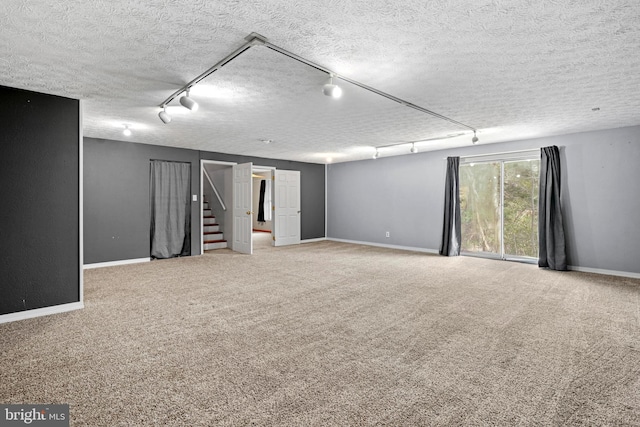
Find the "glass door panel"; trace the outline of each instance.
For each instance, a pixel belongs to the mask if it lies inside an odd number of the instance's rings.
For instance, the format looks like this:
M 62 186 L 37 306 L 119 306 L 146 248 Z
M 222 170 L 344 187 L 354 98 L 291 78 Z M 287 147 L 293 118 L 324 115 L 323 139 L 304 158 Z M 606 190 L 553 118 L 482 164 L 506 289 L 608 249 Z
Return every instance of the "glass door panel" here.
M 538 213 L 539 159 L 524 160 L 502 160 L 473 163 L 462 163 L 459 168 L 460 186 L 461 228 L 461 251 L 470 254 L 507 259 L 533 259 L 538 257 Z
M 527 257 L 538 258 L 538 208 L 539 186 L 539 159 L 534 160 L 516 161 L 504 161 L 503 216 L 504 243 L 503 252 L 504 257 L 509 258 Z
M 466 252 L 480 253 L 489 256 L 501 257 L 501 162 L 477 163 L 461 164 L 459 169 L 460 175 L 461 237 L 461 251 Z

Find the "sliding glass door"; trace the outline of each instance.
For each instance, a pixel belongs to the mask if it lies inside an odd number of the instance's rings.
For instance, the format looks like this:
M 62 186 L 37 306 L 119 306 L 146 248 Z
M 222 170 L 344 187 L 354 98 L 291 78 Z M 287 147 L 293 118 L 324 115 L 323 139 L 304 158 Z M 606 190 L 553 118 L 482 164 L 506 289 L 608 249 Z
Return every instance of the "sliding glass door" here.
M 538 254 L 538 201 L 539 159 L 534 157 L 525 159 L 472 161 L 463 159 L 460 165 L 461 234 L 462 240 L 461 249 L 464 253 L 504 259 L 535 260 Z

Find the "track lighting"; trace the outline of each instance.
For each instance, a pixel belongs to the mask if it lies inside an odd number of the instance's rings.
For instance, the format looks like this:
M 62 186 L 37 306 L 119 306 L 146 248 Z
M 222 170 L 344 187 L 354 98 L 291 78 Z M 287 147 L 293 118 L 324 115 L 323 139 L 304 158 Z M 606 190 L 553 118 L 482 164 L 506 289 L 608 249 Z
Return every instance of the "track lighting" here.
M 375 151 L 375 154 L 373 155 L 373 159 L 378 159 L 380 155 L 379 151 L 378 150 L 377 148 Z
M 335 98 L 340 98 L 342 94 L 342 89 L 338 86 L 334 84 L 333 83 L 333 76 L 331 73 L 330 76 L 327 82 L 323 87 L 323 94 L 330 97 Z
M 180 102 L 183 106 L 192 111 L 195 112 L 197 111 L 199 106 L 198 103 L 189 97 L 189 88 L 187 88 L 186 91 L 185 95 L 180 98 Z
M 416 146 L 415 147 L 415 143 L 412 143 L 411 153 L 418 153 L 418 150 Z
M 475 128 L 471 126 L 430 110 L 421 106 L 377 89 L 343 75 L 338 74 L 320 64 L 316 63 L 284 49 L 269 42 L 267 38 L 256 33 L 251 33 L 245 39 L 245 43 L 223 58 L 195 78 L 176 90 L 158 105 L 162 110 L 158 115 L 165 124 L 170 122 L 171 118 L 167 113 L 165 107 L 173 102 L 176 98 L 180 97 L 180 104 L 192 111 L 199 109 L 197 103 L 189 97 L 189 90 L 206 78 L 240 56 L 251 48 L 257 46 L 263 46 L 292 59 L 296 60 L 329 76 L 328 80 L 322 87 L 323 95 L 338 99 L 342 94 L 342 89 L 332 81 L 335 76 L 344 82 L 396 102 L 401 105 L 415 110 L 466 129 L 466 134 L 470 130 L 474 132 L 472 141 L 475 145 L 478 140 Z M 417 153 L 417 149 L 412 148 L 412 153 Z M 458 135 L 447 135 L 447 138 Z M 386 148 L 384 145 L 377 148 Z M 433 138 L 437 140 L 446 138 Z
M 132 133 L 131 130 L 130 130 L 128 125 L 125 125 L 125 129 L 123 130 L 123 134 L 128 137 L 129 135 L 130 137 Z
M 159 118 L 161 119 L 163 123 L 167 124 L 172 121 L 170 120 L 172 119 L 170 115 L 166 112 L 166 106 L 163 106 L 163 110 L 158 114 Z

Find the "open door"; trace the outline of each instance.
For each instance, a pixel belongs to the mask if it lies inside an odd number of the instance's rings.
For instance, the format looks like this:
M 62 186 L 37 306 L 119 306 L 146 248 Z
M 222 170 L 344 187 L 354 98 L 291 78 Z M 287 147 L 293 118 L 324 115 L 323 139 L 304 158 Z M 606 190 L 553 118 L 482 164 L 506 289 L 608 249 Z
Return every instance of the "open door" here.
M 300 171 L 295 171 L 275 170 L 273 182 L 274 190 L 274 205 L 273 228 L 272 232 L 274 239 L 274 246 L 280 246 L 296 244 L 300 244 Z
M 253 251 L 252 232 L 252 163 L 233 165 L 233 227 L 232 250 L 251 255 Z

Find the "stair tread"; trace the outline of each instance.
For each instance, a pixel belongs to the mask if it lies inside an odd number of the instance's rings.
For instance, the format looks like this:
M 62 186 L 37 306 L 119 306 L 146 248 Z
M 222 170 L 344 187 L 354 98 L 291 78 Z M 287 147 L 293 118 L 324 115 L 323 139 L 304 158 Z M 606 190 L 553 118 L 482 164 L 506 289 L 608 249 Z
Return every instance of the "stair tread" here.
M 214 243 L 221 243 L 226 242 L 228 241 L 223 239 L 221 240 L 210 240 L 202 242 L 205 244 Z
M 215 216 L 203 216 L 203 218 L 215 218 Z
M 218 234 L 223 234 L 223 232 L 221 231 L 214 231 L 210 232 L 206 232 L 202 233 L 205 235 Z

